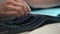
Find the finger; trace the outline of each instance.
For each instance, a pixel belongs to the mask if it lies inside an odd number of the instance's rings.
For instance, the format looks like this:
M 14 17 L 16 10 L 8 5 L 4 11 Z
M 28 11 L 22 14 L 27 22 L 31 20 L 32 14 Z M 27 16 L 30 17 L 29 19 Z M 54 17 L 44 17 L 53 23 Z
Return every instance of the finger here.
M 9 4 L 15 5 L 13 6 L 18 6 L 24 8 L 25 11 L 27 12 L 31 11 L 29 7 L 26 3 L 26 2 L 23 1 L 23 0 L 17 0 L 15 0 L 20 2 L 17 2 L 13 1 Z M 21 1 L 22 1 L 24 2 L 21 3 Z
M 6 7 L 8 8 L 7 9 L 10 11 L 11 10 L 15 11 L 19 13 L 19 15 L 23 16 L 25 14 L 23 8 L 21 8 L 14 6 L 10 5 Z
M 12 3 L 16 6 L 18 6 L 24 9 L 25 12 L 27 12 L 31 11 L 29 7 L 26 3 L 27 2 L 22 3 L 14 2 Z
M 24 6 L 24 3 L 18 2 L 11 0 L 13 1 L 9 1 L 5 3 L 8 4 L 10 4 L 16 6 Z
M 30 12 L 31 10 L 27 3 L 24 1 L 25 6 L 24 9 L 26 12 Z
M 16 11 L 21 15 L 24 15 L 24 12 L 22 8 L 20 7 L 18 7 L 10 5 L 6 7 L 9 9 L 7 10 L 11 10 Z
M 18 13 L 14 11 L 10 11 L 8 12 L 0 12 L 0 15 L 3 16 L 10 16 L 14 15 L 18 16 Z
M 25 4 L 20 2 L 12 2 L 12 5 L 22 7 L 26 6 L 25 5 Z
M 15 0 L 6 0 L 6 2 L 13 2 Z
M 17 12 L 13 11 L 8 11 L 10 12 L 6 11 L 8 12 L 0 12 L 0 15 L 7 15 L 8 16 L 18 14 Z
M 25 11 L 26 9 L 26 8 L 25 4 L 20 2 L 15 2 L 13 1 L 9 3 L 8 4 L 21 7 L 22 9 L 23 7 Z
M 30 8 L 26 2 L 22 0 L 15 0 L 18 1 L 20 6 L 23 8 L 25 8 L 23 9 L 27 12 L 31 11 Z M 22 2 L 22 3 L 21 4 L 21 2 Z
M 21 15 L 19 16 L 24 16 L 24 14 L 25 14 L 23 10 L 17 12 Z
M 14 0 L 17 2 L 22 2 L 23 4 L 24 0 Z
M 19 11 L 23 9 L 21 7 L 17 7 L 12 5 L 6 5 L 5 8 L 9 10 L 14 10 Z
M 20 17 L 19 13 L 15 11 L 10 11 L 5 13 L 8 15 L 15 15 L 16 17 Z

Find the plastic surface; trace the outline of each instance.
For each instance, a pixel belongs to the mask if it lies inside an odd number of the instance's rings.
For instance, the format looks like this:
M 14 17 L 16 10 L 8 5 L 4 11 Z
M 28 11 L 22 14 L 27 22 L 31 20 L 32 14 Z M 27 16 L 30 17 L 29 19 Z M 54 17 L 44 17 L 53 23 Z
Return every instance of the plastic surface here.
M 28 13 L 35 14 L 45 15 L 57 17 L 60 13 L 60 8 L 53 8 L 49 9 L 39 10 L 30 12 Z

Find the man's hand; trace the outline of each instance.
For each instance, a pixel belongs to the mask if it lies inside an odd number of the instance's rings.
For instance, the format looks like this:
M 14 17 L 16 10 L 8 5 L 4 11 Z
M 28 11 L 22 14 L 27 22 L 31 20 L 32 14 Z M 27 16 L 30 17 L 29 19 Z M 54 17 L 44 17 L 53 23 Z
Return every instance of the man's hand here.
M 6 0 L 5 2 L 1 4 L 2 9 L 1 7 L 0 10 L 0 16 L 4 15 L 3 16 L 3 17 L 6 16 L 16 15 L 18 17 L 25 15 L 28 11 L 29 13 L 29 9 L 26 5 L 26 2 L 25 4 L 23 0 Z
M 7 0 L 3 2 L 0 2 L 0 21 L 12 20 L 13 19 L 16 17 L 18 18 L 27 14 L 27 12 L 31 11 L 29 9 L 29 8 L 23 0 Z

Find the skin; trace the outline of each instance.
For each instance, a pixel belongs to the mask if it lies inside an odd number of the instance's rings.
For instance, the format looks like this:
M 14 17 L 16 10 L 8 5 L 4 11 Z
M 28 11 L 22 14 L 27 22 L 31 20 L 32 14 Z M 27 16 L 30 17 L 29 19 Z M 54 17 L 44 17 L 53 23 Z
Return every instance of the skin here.
M 29 9 L 25 4 L 23 0 L 5 0 L 4 2 L 0 2 L 0 16 L 4 15 L 3 16 L 3 17 L 6 16 L 16 15 L 18 17 L 22 16 L 26 14 L 26 12 L 29 12 Z
M 15 18 L 19 18 L 27 14 L 27 12 L 29 12 L 30 11 L 27 5 L 25 4 L 27 3 L 23 3 L 26 1 L 20 0 L 4 0 L 0 2 L 0 21 L 11 20 Z
M 27 6 L 25 5 L 24 0 L 5 0 L 4 2 L 0 2 L 0 16 L 5 15 L 2 17 L 7 16 L 16 15 L 17 17 L 22 16 L 23 16 L 29 11 Z M 46 8 L 55 6 L 60 5 L 60 0 L 36 0 L 38 1 L 34 0 L 25 0 L 27 3 L 33 7 L 39 8 L 37 7 L 42 8 Z
M 26 1 L 30 6 L 34 7 L 34 8 L 49 8 L 49 7 L 53 7 L 54 6 L 60 5 L 60 0 L 4 0 L 4 2 L 0 2 L 0 18 L 11 17 L 11 16 L 16 16 L 18 18 L 27 14 L 27 12 L 29 12 L 30 10 L 29 10 L 28 6 L 26 5 L 26 3 L 24 3 Z M 14 17 L 13 17 L 14 18 Z M 11 19 L 12 19 L 12 18 Z

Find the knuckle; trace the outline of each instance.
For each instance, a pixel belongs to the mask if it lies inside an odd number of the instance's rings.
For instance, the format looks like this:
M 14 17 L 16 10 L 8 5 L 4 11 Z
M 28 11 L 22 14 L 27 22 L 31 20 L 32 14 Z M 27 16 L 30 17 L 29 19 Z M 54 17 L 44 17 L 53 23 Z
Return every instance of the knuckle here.
M 7 2 L 13 2 L 13 0 L 7 0 Z
M 19 9 L 20 10 L 22 10 L 21 6 Z
M 24 10 L 20 7 L 15 8 L 20 11 L 22 10 Z
M 9 5 L 5 5 L 6 8 L 9 8 Z

